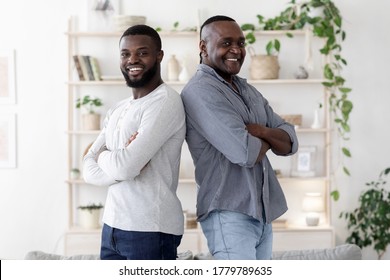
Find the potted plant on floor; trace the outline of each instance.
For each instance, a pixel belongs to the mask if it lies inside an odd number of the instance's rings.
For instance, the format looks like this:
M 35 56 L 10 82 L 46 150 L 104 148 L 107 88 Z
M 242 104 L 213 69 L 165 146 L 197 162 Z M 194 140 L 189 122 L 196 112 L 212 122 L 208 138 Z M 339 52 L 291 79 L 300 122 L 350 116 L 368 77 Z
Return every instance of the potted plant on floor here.
M 79 109 L 83 107 L 84 108 L 86 112 L 82 114 L 82 128 L 85 130 L 100 130 L 100 114 L 98 114 L 95 110 L 96 107 L 99 107 L 103 105 L 102 100 L 99 98 L 92 98 L 91 96 L 87 95 L 82 98 L 78 98 L 76 101 L 76 108 Z
M 91 229 L 98 228 L 100 224 L 99 225 L 100 217 L 100 211 L 103 207 L 104 206 L 100 203 L 98 204 L 93 203 L 86 205 L 82 205 L 78 207 L 79 211 L 79 222 L 80 226 L 87 229 Z
M 345 242 L 355 244 L 362 248 L 374 245 L 373 246 L 378 256 L 378 259 L 381 259 L 386 251 L 388 246 L 390 243 L 390 192 L 385 187 L 386 183 L 385 178 L 390 172 L 390 167 L 381 172 L 377 181 L 373 181 L 365 184 L 370 188 L 361 193 L 359 197 L 359 203 L 358 207 L 350 212 L 343 212 L 340 214 L 340 218 L 344 218 L 347 222 L 347 228 L 352 231 Z

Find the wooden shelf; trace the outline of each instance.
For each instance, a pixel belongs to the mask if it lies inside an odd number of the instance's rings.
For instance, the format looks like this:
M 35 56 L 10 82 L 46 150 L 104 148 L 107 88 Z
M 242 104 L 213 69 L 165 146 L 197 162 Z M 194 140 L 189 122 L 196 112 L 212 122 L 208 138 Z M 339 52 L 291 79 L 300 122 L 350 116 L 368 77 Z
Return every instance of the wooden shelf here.
M 263 80 L 248 80 L 248 83 L 256 85 L 261 84 L 295 84 L 300 85 L 315 84 L 322 85 L 323 81 L 324 82 L 326 81 L 322 79 L 265 79 Z
M 64 34 L 70 37 L 120 37 L 124 32 L 100 32 L 78 31 L 69 31 Z M 284 36 L 287 34 L 291 34 L 294 36 L 301 36 L 306 34 L 306 30 L 264 30 L 262 31 L 255 31 L 254 34 L 256 36 Z M 194 31 L 176 31 L 170 30 L 172 31 L 159 31 L 160 36 L 169 37 L 198 37 L 200 32 Z
M 285 36 L 286 34 L 290 34 L 294 36 L 301 36 L 306 34 L 307 32 L 304 30 L 258 30 L 260 31 L 255 31 L 254 34 L 256 37 L 263 36 Z M 310 34 L 312 33 L 310 32 L 309 32 Z
M 320 85 L 326 80 L 320 79 L 268 79 L 266 80 L 247 80 L 251 84 L 257 85 L 264 84 L 287 84 L 291 85 L 295 84 L 297 85 L 316 84 Z M 71 81 L 67 82 L 68 85 L 73 86 L 125 86 L 125 80 L 103 80 L 101 81 Z M 165 81 L 169 85 L 180 85 L 182 86 L 186 84 L 186 82 L 174 81 Z
M 100 132 L 100 130 L 73 130 L 71 131 L 66 131 L 67 134 L 74 135 L 98 135 Z
M 109 80 L 105 81 L 104 80 L 100 81 L 70 81 L 66 83 L 70 86 L 126 86 L 125 81 L 123 80 Z M 183 86 L 187 83 L 186 82 L 174 81 L 165 81 L 166 84 L 171 85 L 176 85 Z
M 280 183 L 287 182 L 294 182 L 311 181 L 323 181 L 328 182 L 330 179 L 326 177 L 278 177 L 278 179 Z
M 303 92 L 313 99 L 317 98 L 320 92 L 323 106 L 323 128 L 315 129 L 308 127 L 296 127 L 299 137 L 314 145 L 322 145 L 319 161 L 323 162 L 319 165 L 324 168 L 319 172 L 322 176 L 310 177 L 278 177 L 280 183 L 286 185 L 285 189 L 294 195 L 298 194 L 294 201 L 297 205 L 305 189 L 299 188 L 303 185 L 320 186 L 325 197 L 324 225 L 313 227 L 285 225 L 287 227 L 275 227 L 275 244 L 281 248 L 294 247 L 325 245 L 332 245 L 334 241 L 334 235 L 330 212 L 331 207 L 330 200 L 331 182 L 330 178 L 332 133 L 329 110 L 327 102 L 328 93 L 322 85 L 326 80 L 313 74 L 310 79 L 282 79 L 254 80 L 248 79 L 248 83 L 258 88 L 269 86 L 269 92 L 286 88 L 291 89 L 291 95 L 274 95 L 282 102 L 287 102 L 296 97 L 292 94 Z M 66 84 L 68 89 L 68 127 L 66 131 L 68 142 L 68 170 L 76 166 L 75 161 L 81 161 L 80 150 L 88 140 L 87 136 L 97 136 L 100 130 L 86 131 L 77 129 L 82 125 L 78 124 L 79 119 L 74 106 L 74 100 L 89 91 L 119 87 L 127 87 L 124 79 L 119 76 L 104 76 L 105 80 L 95 81 L 78 81 L 73 62 L 73 55 L 81 53 L 85 50 L 84 42 L 93 42 L 97 39 L 117 41 L 123 32 L 94 32 L 76 31 L 72 28 L 73 24 L 70 22 L 68 32 L 64 32 L 68 39 L 68 75 Z M 91 247 L 96 248 L 95 243 L 99 242 L 101 229 L 85 229 L 78 227 L 75 213 L 77 201 L 81 193 L 89 195 L 89 185 L 82 178 L 75 180 L 69 178 L 65 181 L 68 187 L 68 213 L 69 219 L 68 224 L 69 234 L 75 236 L 68 238 L 68 249 L 77 249 L 79 244 L 83 244 L 90 241 L 92 236 Z M 261 40 L 270 40 L 269 36 L 277 36 L 282 37 L 289 33 L 295 36 L 299 36 L 299 44 L 304 43 L 307 34 L 306 30 L 279 30 L 277 31 L 255 31 L 254 35 Z M 199 32 L 193 31 L 160 31 L 161 37 L 168 37 L 172 41 L 176 39 L 181 42 L 193 41 L 186 38 L 199 39 Z M 199 226 L 195 229 L 185 229 L 189 246 L 196 243 L 196 247 L 204 249 L 205 243 L 203 234 Z M 182 190 L 193 192 L 196 185 L 195 179 L 191 178 L 192 174 L 183 172 L 187 178 L 179 178 L 179 184 L 186 186 Z M 298 106 L 294 106 L 304 117 L 308 116 L 314 105 L 299 99 L 300 111 Z M 300 209 L 293 209 L 291 216 L 286 218 L 293 223 L 300 223 Z M 185 86 L 186 82 L 174 81 L 165 81 L 168 85 L 181 87 Z M 102 57 L 108 54 L 96 49 Z M 115 96 L 110 95 L 110 102 L 115 100 Z M 306 241 L 307 237 L 311 241 L 309 245 Z M 187 48 L 184 43 L 179 47 Z M 298 206 L 292 204 L 291 209 Z M 294 37 L 285 41 L 294 40 Z M 289 47 L 286 42 L 285 49 Z M 104 91 L 98 93 L 104 95 Z M 195 238 L 196 242 L 190 238 Z M 70 242 L 74 239 L 74 243 Z
M 120 38 L 122 36 L 123 32 L 98 32 L 78 31 L 69 31 L 64 34 L 70 37 L 100 37 L 98 38 L 105 37 L 116 37 Z M 169 37 L 194 37 L 199 36 L 199 33 L 195 31 L 159 31 L 160 36 Z
M 299 133 L 328 133 L 332 131 L 331 129 L 325 128 L 314 129 L 310 128 L 300 128 L 300 127 L 296 129 L 296 132 Z

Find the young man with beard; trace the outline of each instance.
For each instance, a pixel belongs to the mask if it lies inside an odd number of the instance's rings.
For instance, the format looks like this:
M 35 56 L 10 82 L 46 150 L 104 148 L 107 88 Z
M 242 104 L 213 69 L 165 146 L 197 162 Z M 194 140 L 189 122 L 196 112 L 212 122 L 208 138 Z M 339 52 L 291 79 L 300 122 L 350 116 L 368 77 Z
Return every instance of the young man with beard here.
M 181 204 L 176 194 L 178 180 L 181 149 L 185 134 L 185 114 L 180 95 L 162 81 L 160 65 L 164 55 L 159 34 L 152 28 L 143 24 L 131 27 L 124 32 L 119 42 L 120 56 L 120 67 L 127 84 L 131 89 L 132 95 L 109 110 L 106 116 L 103 129 L 84 158 L 83 174 L 86 182 L 96 185 L 109 186 L 103 218 L 103 225 L 100 259 L 175 259 L 184 229 L 184 220 Z
M 182 90 L 182 98 L 185 106 L 187 125 L 187 134 L 186 138 L 195 166 L 195 178 L 198 186 L 197 209 L 197 216 L 208 242 L 209 249 L 215 259 L 270 259 L 272 255 L 272 221 L 284 213 L 287 209 L 285 197 L 266 154 L 272 152 L 277 155 L 287 156 L 297 152 L 298 140 L 293 126 L 285 121 L 273 111 L 268 102 L 256 88 L 248 84 L 246 80 L 238 76 L 246 54 L 245 47 L 245 38 L 239 25 L 231 18 L 224 16 L 214 16 L 205 21 L 200 31 L 200 50 L 201 62 L 196 73 Z

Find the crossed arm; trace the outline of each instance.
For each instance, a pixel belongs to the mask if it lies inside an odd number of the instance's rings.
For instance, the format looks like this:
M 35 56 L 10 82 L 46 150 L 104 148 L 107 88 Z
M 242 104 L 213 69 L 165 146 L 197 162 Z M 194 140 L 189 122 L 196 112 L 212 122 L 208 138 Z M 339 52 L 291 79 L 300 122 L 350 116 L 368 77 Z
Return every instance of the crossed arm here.
M 117 182 L 117 180 L 111 177 L 100 168 L 98 164 L 98 159 L 102 152 L 109 151 L 105 144 L 104 132 L 103 134 L 99 136 L 92 146 L 87 154 L 84 159 L 84 163 L 83 172 L 85 181 L 92 184 L 97 185 L 111 185 Z M 129 139 L 125 146 L 130 146 L 131 142 L 135 140 L 139 132 L 135 132 Z
M 246 113 L 245 108 L 238 103 L 228 94 L 209 94 L 214 88 L 198 86 L 197 94 L 191 94 L 191 91 L 182 94 L 186 108 L 189 127 L 194 127 L 190 131 L 196 131 L 201 137 L 196 138 L 196 133 L 192 134 L 190 140 L 194 141 L 194 145 L 204 145 L 205 141 L 202 141 L 202 137 L 225 156 L 230 161 L 241 166 L 251 167 L 263 159 L 267 152 L 270 148 L 276 155 L 288 155 L 294 153 L 297 148 L 297 139 L 292 126 L 284 122 L 272 109 L 264 98 L 260 95 L 256 106 L 263 106 L 264 110 L 260 111 L 258 119 L 263 118 L 263 123 L 245 122 Z
M 268 150 L 270 149 L 277 155 L 284 155 L 290 153 L 292 148 L 290 136 L 283 130 L 278 128 L 269 128 L 265 126 L 257 124 L 249 124 L 245 127 L 251 135 L 260 139 L 262 143 L 260 151 L 256 163 L 262 160 Z
M 95 161 L 98 162 L 98 159 L 101 153 L 105 151 L 109 151 L 108 150 L 106 146 L 107 145 L 103 145 L 98 151 L 95 156 Z M 138 134 L 138 132 L 135 132 L 129 139 L 125 145 L 126 148 L 133 140 L 135 140 L 135 139 Z

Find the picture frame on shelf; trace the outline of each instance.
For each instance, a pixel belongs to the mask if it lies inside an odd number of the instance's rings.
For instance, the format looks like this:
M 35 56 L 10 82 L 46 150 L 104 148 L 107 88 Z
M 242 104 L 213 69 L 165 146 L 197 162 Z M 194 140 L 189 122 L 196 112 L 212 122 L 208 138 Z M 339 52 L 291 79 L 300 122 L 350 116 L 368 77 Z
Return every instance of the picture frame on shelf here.
M 15 52 L 12 48 L 11 50 L 0 50 L 0 104 L 15 104 L 16 100 L 15 75 Z
M 0 168 L 16 168 L 16 118 L 15 114 L 5 114 L 0 116 Z
M 292 156 L 292 163 L 291 176 L 294 177 L 313 177 L 316 175 L 315 168 L 315 160 L 317 151 L 317 147 L 315 146 L 303 146 L 298 149 L 297 153 Z

